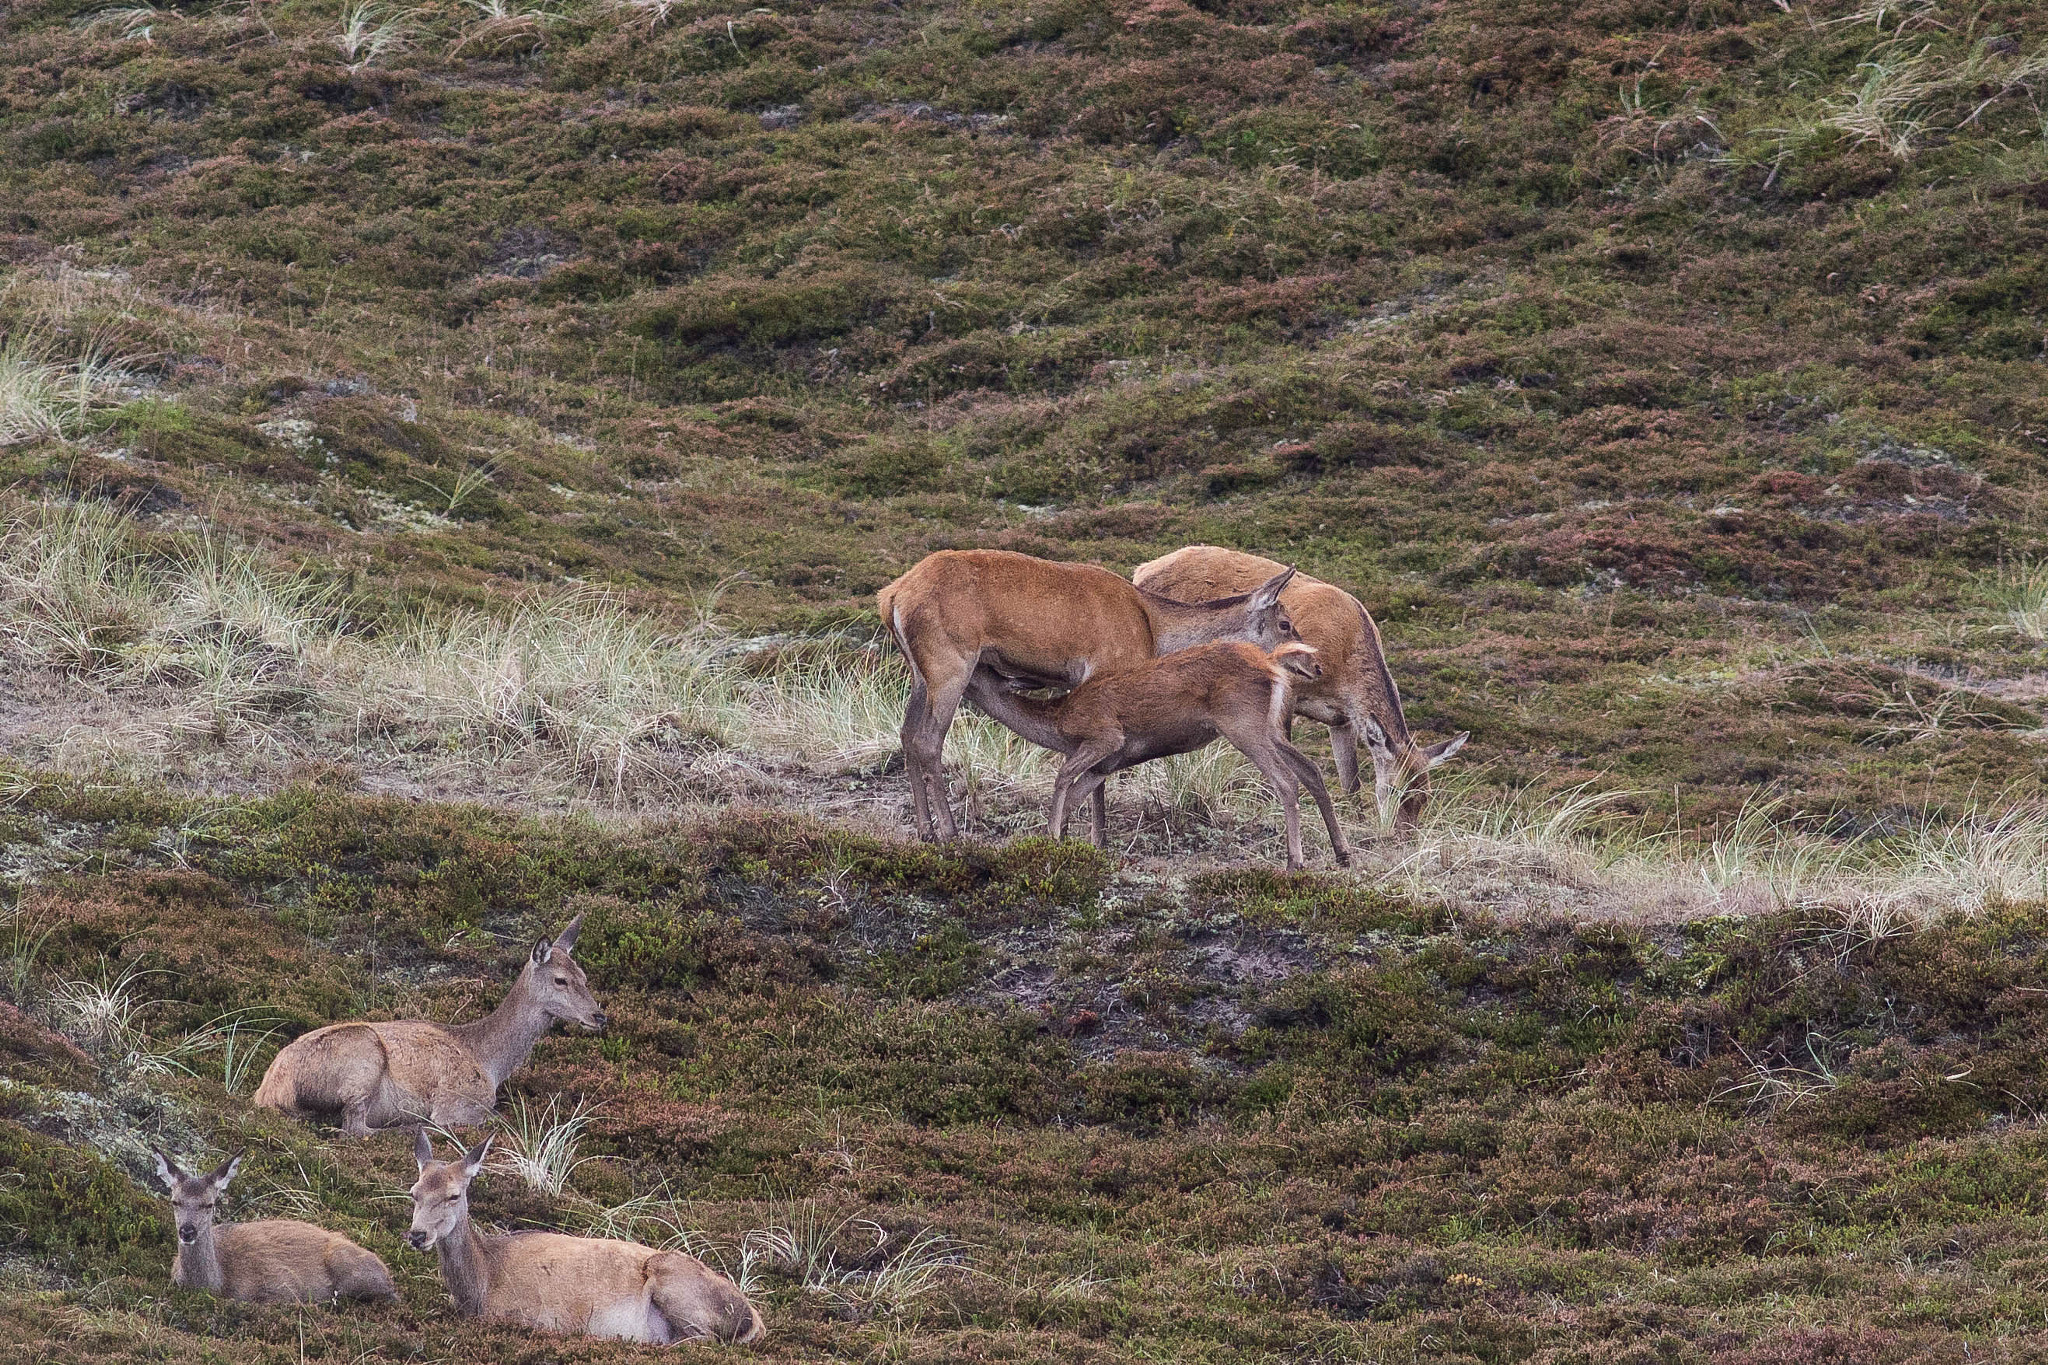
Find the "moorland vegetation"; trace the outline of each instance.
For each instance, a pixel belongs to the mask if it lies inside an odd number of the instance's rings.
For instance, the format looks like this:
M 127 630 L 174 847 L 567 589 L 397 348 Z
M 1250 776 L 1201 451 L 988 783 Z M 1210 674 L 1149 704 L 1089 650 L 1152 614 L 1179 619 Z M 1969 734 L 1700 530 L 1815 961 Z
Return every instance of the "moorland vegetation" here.
M 410 1139 L 343 1140 L 250 1103 L 277 1048 L 338 1019 L 480 1017 L 532 939 L 576 915 L 605 1033 L 548 1037 L 506 1087 L 476 1217 L 690 1251 L 763 1305 L 769 1359 L 1804 1361 L 2030 1359 L 2048 1347 L 2039 1166 L 2048 818 L 2039 787 L 2047 684 L 2048 33 L 2035 6 L 2003 2 L 1091 0 L 750 4 L 687 0 L 235 0 L 161 5 L 23 0 L 0 17 L 0 993 L 0 1348 L 30 1360 L 625 1360 L 635 1351 L 454 1319 L 433 1265 L 402 1242 Z M 1473 735 L 1412 832 L 1346 799 L 1356 874 L 1281 875 L 1272 803 L 1223 745 L 1117 779 L 1111 852 L 1037 839 L 1054 761 L 972 719 L 949 738 L 968 841 L 915 847 L 896 747 L 907 678 L 877 629 L 872 594 L 932 549 L 990 547 L 1131 568 L 1193 542 L 1240 546 L 1347 587 L 1373 608 L 1416 732 Z M 230 1216 L 304 1218 L 348 1235 L 391 1266 L 399 1302 L 293 1311 L 176 1292 L 152 1143 L 200 1168 L 246 1147 Z

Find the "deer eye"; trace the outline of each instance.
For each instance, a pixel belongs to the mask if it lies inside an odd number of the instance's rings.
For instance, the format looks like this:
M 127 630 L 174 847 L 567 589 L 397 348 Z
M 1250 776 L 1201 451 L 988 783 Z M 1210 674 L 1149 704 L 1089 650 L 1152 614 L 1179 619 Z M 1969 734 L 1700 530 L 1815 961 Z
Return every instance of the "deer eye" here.
M 568 983 L 565 977 L 559 976 L 555 978 L 555 984 L 558 986 L 562 986 L 566 987 Z

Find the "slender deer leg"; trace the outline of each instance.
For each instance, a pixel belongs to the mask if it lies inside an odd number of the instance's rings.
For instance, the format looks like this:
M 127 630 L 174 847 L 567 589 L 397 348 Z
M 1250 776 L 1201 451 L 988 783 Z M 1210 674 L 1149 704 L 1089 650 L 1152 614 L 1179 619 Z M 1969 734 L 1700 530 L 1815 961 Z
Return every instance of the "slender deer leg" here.
M 1344 836 L 1326 785 L 1312 761 L 1290 745 L 1282 745 L 1282 754 L 1294 767 L 1307 786 L 1321 813 L 1330 837 L 1335 859 L 1340 866 L 1347 867 L 1351 866 L 1351 854 Z
M 1232 727 L 1223 730 L 1224 736 L 1259 769 L 1281 802 L 1283 811 L 1287 844 L 1287 867 L 1290 872 L 1300 870 L 1304 860 L 1299 828 L 1298 783 L 1295 770 L 1279 749 L 1286 742 L 1266 731 L 1232 733 Z
M 1330 738 L 1332 753 L 1341 791 L 1347 794 L 1356 792 L 1360 786 L 1357 730 L 1348 720 L 1330 725 Z
M 914 821 L 918 837 L 929 842 L 933 837 L 922 763 L 919 758 L 921 726 L 929 712 L 928 691 L 921 675 L 914 680 L 900 734 L 900 741 L 906 776 L 911 789 Z
M 907 770 L 914 756 L 924 780 L 928 815 L 934 828 L 920 828 L 921 838 L 957 839 L 960 832 L 952 814 L 942 760 L 944 741 L 972 672 L 972 661 L 920 661 L 919 671 L 927 688 L 926 705 L 920 714 L 914 710 L 906 719 L 904 741 Z
M 1123 739 L 1119 734 L 1114 740 L 1097 738 L 1085 741 L 1072 752 L 1063 764 L 1055 781 L 1053 800 L 1048 822 L 1048 835 L 1054 839 L 1063 838 L 1069 808 L 1077 796 L 1086 796 L 1091 789 L 1083 785 L 1077 794 L 1076 784 L 1085 782 L 1091 768 L 1116 751 Z
M 1097 784 L 1091 795 L 1091 833 L 1095 844 L 1100 848 L 1107 848 L 1106 780 Z

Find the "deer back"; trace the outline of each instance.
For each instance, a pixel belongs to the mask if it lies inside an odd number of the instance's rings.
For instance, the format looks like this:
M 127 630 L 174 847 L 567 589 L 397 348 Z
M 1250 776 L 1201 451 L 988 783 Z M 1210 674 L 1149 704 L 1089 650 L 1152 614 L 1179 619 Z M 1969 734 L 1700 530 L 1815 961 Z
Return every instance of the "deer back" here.
M 935 648 L 972 658 L 987 650 L 1002 664 L 1028 675 L 1076 679 L 1076 664 L 1086 665 L 1082 675 L 1128 667 L 1154 655 L 1153 625 L 1143 594 L 1119 576 L 1099 566 L 1049 561 L 1007 551 L 936 551 L 879 594 L 882 619 L 920 669 Z
M 214 1233 L 222 1268 L 222 1295 L 251 1302 L 321 1302 L 340 1297 L 387 1297 L 395 1294 L 388 1270 L 380 1259 L 343 1235 L 297 1220 L 267 1220 L 217 1226 Z

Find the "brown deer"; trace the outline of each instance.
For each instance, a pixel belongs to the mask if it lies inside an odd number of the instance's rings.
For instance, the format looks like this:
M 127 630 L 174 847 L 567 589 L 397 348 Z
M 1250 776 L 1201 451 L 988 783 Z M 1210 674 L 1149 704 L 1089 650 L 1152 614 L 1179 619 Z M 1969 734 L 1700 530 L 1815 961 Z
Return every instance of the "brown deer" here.
M 1343 590 L 1305 574 L 1295 575 L 1282 597 L 1302 640 L 1318 649 L 1326 666 L 1322 677 L 1296 689 L 1295 712 L 1330 727 L 1332 749 L 1342 791 L 1358 790 L 1357 742 L 1363 734 L 1373 761 L 1376 797 L 1382 812 L 1392 811 L 1397 827 L 1416 825 L 1430 795 L 1429 771 L 1454 755 L 1470 737 L 1466 731 L 1433 745 L 1418 745 L 1408 730 L 1399 693 L 1388 667 L 1377 627 L 1362 603 Z M 1265 580 L 1279 565 L 1261 557 L 1213 546 L 1189 546 L 1138 567 L 1133 579 L 1142 588 L 1179 597 L 1225 594 Z
M 1159 656 L 1214 641 L 1241 640 L 1268 647 L 1296 638 L 1280 597 L 1294 570 L 1282 567 L 1265 582 L 1214 600 L 1188 602 L 1146 591 L 1099 566 L 1048 561 L 1009 551 L 935 551 L 879 593 L 882 620 L 911 668 L 913 684 L 902 730 L 903 753 L 920 837 L 957 838 L 941 761 L 944 741 L 961 699 L 971 696 L 978 704 L 1005 686 L 1073 688 L 1100 674 L 1128 669 Z
M 422 1021 L 354 1022 L 327 1026 L 304 1035 L 283 1048 L 269 1066 L 253 1102 L 301 1119 L 337 1115 L 344 1135 L 365 1136 L 377 1129 L 430 1123 L 447 1128 L 485 1123 L 494 1109 L 497 1089 L 525 1062 L 537 1042 L 559 1018 L 601 1031 L 607 1018 L 592 995 L 582 968 L 570 957 L 583 921 L 579 915 L 552 941 L 539 939 L 502 1003 L 486 1018 L 461 1026 Z
M 1280 797 L 1284 811 L 1289 871 L 1304 865 L 1298 806 L 1298 787 L 1306 782 L 1323 817 L 1338 865 L 1350 866 L 1350 852 L 1325 785 L 1314 764 L 1288 741 L 1285 732 L 1296 686 L 1322 676 L 1315 649 L 1295 641 L 1269 652 L 1239 641 L 1193 647 L 1119 673 L 1101 675 L 1055 701 L 1013 696 L 1008 701 L 1030 724 L 1026 738 L 1068 754 L 1055 781 L 1048 831 L 1053 838 L 1063 837 L 1069 808 L 1084 797 L 1098 797 L 1110 774 L 1156 758 L 1193 751 L 1222 736 L 1257 766 Z M 1106 832 L 1098 802 L 1092 831 L 1098 847 L 1106 844 Z
M 434 1249 L 457 1310 L 464 1316 L 548 1331 L 663 1345 L 679 1342 L 754 1344 L 766 1334 L 762 1316 L 735 1284 L 691 1255 L 621 1241 L 535 1231 L 488 1237 L 476 1230 L 469 1219 L 468 1192 L 492 1144 L 490 1137 L 455 1161 L 437 1161 L 424 1129 L 414 1141 L 419 1174 L 410 1192 L 414 1210 L 408 1242 L 419 1251 Z
M 392 1301 L 398 1296 L 384 1261 L 342 1235 L 298 1220 L 266 1220 L 216 1226 L 217 1202 L 243 1160 L 238 1154 L 205 1175 L 190 1176 L 161 1151 L 152 1148 L 157 1174 L 171 1194 L 178 1244 L 171 1275 L 175 1286 L 258 1303 L 329 1302 L 344 1298 Z

